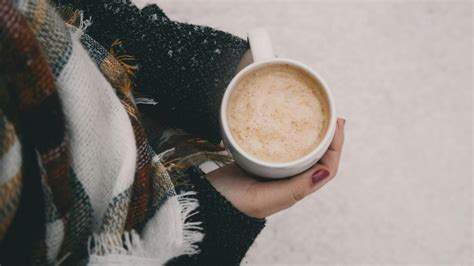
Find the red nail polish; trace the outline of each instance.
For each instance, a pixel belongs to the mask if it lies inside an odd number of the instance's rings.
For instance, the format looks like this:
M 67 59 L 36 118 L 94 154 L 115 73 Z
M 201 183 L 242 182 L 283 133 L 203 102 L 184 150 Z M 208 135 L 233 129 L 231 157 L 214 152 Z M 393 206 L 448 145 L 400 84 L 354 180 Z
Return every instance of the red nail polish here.
M 324 169 L 321 169 L 317 171 L 311 176 L 312 182 L 314 184 L 315 184 L 319 182 L 329 176 L 329 172 L 328 171 Z

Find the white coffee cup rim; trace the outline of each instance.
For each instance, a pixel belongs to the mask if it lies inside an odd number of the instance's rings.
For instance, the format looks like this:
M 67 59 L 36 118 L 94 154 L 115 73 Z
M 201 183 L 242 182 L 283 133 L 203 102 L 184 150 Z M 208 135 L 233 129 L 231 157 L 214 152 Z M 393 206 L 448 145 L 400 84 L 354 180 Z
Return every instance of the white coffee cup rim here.
M 250 160 L 262 166 L 273 168 L 284 168 L 289 167 L 303 163 L 317 154 L 324 148 L 323 144 L 331 141 L 330 139 L 334 134 L 336 119 L 336 111 L 333 97 L 327 84 L 316 71 L 312 70 L 311 68 L 300 62 L 286 58 L 271 58 L 271 59 L 259 61 L 251 64 L 240 71 L 232 80 L 227 87 L 222 102 L 220 110 L 221 113 L 220 118 L 221 125 L 229 141 L 233 147 L 235 149 L 241 154 Z M 288 64 L 301 69 L 318 81 L 321 84 L 329 102 L 329 106 L 330 120 L 324 136 L 316 148 L 304 156 L 295 160 L 279 163 L 275 163 L 262 160 L 250 154 L 241 147 L 234 138 L 229 127 L 227 115 L 227 110 L 229 98 L 237 83 L 246 74 L 265 65 L 276 65 L 278 64 Z

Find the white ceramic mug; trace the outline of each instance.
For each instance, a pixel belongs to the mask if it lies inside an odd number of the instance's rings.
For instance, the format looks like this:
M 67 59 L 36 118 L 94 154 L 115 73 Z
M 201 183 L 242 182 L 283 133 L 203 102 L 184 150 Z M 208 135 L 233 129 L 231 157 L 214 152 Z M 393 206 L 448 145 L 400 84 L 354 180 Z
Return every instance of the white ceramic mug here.
M 254 62 L 239 72 L 232 80 L 229 84 L 222 100 L 220 114 L 220 123 L 223 141 L 226 147 L 231 154 L 238 165 L 247 171 L 260 177 L 275 178 L 281 178 L 293 176 L 306 170 L 316 163 L 323 155 L 329 147 L 335 132 L 336 126 L 336 118 L 335 107 L 333 97 L 329 88 L 322 78 L 313 70 L 301 63 L 290 59 L 280 58 L 275 58 L 269 36 L 268 32 L 264 29 L 256 29 L 248 32 L 248 38 Z M 254 157 L 240 147 L 233 137 L 229 128 L 227 113 L 229 99 L 232 92 L 242 77 L 249 73 L 267 66 L 277 64 L 287 64 L 298 68 L 306 72 L 321 84 L 329 102 L 330 119 L 326 133 L 321 142 L 315 149 L 303 157 L 293 161 L 281 163 L 277 163 L 267 162 Z

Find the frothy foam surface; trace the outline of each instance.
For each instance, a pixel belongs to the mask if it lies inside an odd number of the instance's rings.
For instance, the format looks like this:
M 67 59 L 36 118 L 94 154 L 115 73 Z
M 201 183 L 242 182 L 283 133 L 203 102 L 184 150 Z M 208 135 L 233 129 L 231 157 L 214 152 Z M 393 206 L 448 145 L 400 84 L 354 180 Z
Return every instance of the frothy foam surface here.
M 327 98 L 319 83 L 305 72 L 295 67 L 287 65 L 275 65 L 262 68 L 252 72 L 243 77 L 234 89 L 230 97 L 227 113 L 231 134 L 241 148 L 257 158 L 265 161 L 278 163 L 292 161 L 300 158 L 314 150 L 321 141 L 328 127 L 329 113 Z

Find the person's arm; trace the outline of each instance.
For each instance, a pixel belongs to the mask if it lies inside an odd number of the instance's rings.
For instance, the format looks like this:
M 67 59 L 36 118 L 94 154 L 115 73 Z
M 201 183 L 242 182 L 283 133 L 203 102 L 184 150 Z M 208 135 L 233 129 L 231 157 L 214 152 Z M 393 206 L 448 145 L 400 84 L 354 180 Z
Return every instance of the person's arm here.
M 168 266 L 193 265 L 239 265 L 241 261 L 259 233 L 264 228 L 266 220 L 262 219 L 253 218 L 241 212 L 237 209 L 217 191 L 209 182 L 205 174 L 197 167 L 191 167 L 185 172 L 189 177 L 188 189 L 198 192 L 196 196 L 200 204 L 197 214 L 190 218 L 193 221 L 202 221 L 201 226 L 205 234 L 203 241 L 197 244 L 201 253 L 192 256 L 184 255 L 173 259 L 167 263 Z
M 218 118 L 220 104 L 225 88 L 232 78 L 243 55 L 248 49 L 248 43 L 244 40 L 231 34 L 208 27 L 176 22 L 169 19 L 158 6 L 154 5 L 147 6 L 140 10 L 128 1 L 88 0 L 55 0 L 62 5 L 70 5 L 75 9 L 84 10 L 83 19 L 91 18 L 92 24 L 85 30 L 88 34 L 106 48 L 110 47 L 115 40 L 120 40 L 123 50 L 129 55 L 134 57 L 139 69 L 136 73 L 134 90 L 144 96 L 154 99 L 158 104 L 141 109 L 156 120 L 185 130 L 195 136 L 202 137 L 214 143 L 220 142 L 220 134 Z
M 273 181 L 262 180 L 248 174 L 232 163 L 217 169 L 205 175 L 196 167 L 190 167 L 180 179 L 174 181 L 177 192 L 198 191 L 197 197 L 200 203 L 199 212 L 194 221 L 202 221 L 205 235 L 203 242 L 199 244 L 202 253 L 191 256 L 181 256 L 170 261 L 169 265 L 233 265 L 238 264 L 264 225 L 264 218 L 290 207 L 321 188 L 334 178 L 338 170 L 344 139 L 345 119 L 338 119 L 335 135 L 328 150 L 319 162 L 304 172 L 290 178 Z M 176 153 L 184 157 L 190 153 L 196 153 L 196 145 L 189 142 L 189 138 L 180 134 L 179 138 L 168 138 L 174 143 L 164 143 L 161 149 L 167 149 L 166 145 L 169 144 L 175 148 Z M 160 149 L 160 146 L 155 145 L 155 149 Z
M 175 187 L 176 193 L 181 194 L 191 191 L 198 192 L 195 196 L 199 203 L 196 213 L 189 218 L 189 222 L 199 222 L 204 234 L 202 242 L 196 243 L 200 253 L 191 256 L 185 255 L 173 259 L 167 263 L 172 266 L 183 265 L 238 265 L 260 232 L 264 228 L 266 220 L 262 218 L 253 218 L 239 210 L 219 192 L 212 185 L 208 180 L 209 176 L 205 174 L 197 167 L 204 159 L 193 159 L 191 163 L 183 163 L 178 160 L 174 164 L 180 164 L 184 170 L 171 170 L 170 175 Z M 174 147 L 174 158 L 188 158 L 205 151 L 210 152 L 218 152 L 224 149 L 220 146 L 211 144 L 206 141 L 197 139 L 185 132 L 173 129 L 149 119 L 145 115 L 143 121 L 150 144 L 157 154 Z

